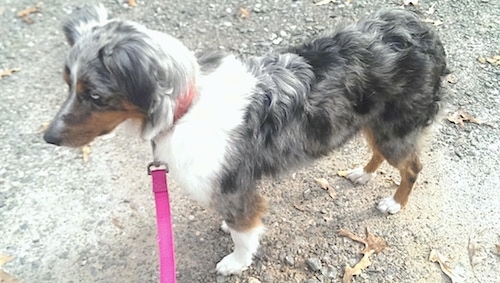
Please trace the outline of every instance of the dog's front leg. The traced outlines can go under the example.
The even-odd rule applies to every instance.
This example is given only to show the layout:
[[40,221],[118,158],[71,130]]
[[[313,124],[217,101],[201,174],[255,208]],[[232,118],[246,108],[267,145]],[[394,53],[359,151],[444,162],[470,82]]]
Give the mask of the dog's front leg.
[[261,225],[246,231],[237,231],[229,227],[228,228],[234,244],[234,251],[225,257],[217,264],[216,269],[218,273],[224,275],[237,274],[247,269],[252,262],[252,259],[258,248],[260,235],[264,232],[264,227]]
[[253,257],[257,251],[259,246],[259,239],[261,235],[265,230],[261,219],[266,210],[266,201],[255,191],[224,193],[218,196],[218,201],[215,208],[222,214],[225,220],[221,227],[224,231],[230,233],[234,246],[233,252],[226,256],[217,264],[216,269],[219,274],[225,275],[236,274],[246,270],[252,262]]

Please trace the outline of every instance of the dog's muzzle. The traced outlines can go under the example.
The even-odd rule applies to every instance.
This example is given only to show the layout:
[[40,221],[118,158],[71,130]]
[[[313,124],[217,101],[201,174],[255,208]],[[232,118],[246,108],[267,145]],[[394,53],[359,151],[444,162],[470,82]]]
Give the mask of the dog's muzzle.
[[60,146],[62,141],[62,138],[60,134],[56,133],[49,128],[44,134],[43,138],[47,143],[55,145]]

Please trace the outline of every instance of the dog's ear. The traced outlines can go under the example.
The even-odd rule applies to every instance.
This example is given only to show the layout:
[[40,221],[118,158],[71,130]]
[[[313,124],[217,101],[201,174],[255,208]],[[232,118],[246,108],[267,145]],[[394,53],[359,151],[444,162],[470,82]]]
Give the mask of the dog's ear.
[[112,74],[121,93],[127,96],[127,99],[140,108],[144,110],[148,110],[150,106],[153,95],[157,89],[157,83],[154,76],[151,72],[154,72],[154,63],[141,52],[136,51],[145,49],[141,40],[124,40],[115,44],[110,44],[104,47],[99,50],[99,58],[109,72]]
[[63,24],[63,31],[69,44],[72,46],[77,42],[81,35],[89,31],[96,26],[102,25],[107,22],[108,18],[108,13],[102,4],[101,5],[92,7],[84,6],[86,7],[79,7],[71,14],[69,19]]

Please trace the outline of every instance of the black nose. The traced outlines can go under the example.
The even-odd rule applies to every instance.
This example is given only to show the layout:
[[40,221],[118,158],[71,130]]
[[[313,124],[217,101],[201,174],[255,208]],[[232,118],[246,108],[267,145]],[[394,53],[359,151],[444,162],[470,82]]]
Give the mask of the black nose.
[[47,143],[55,145],[60,146],[62,139],[60,135],[56,134],[55,134],[51,131],[46,131],[43,137],[44,139]]

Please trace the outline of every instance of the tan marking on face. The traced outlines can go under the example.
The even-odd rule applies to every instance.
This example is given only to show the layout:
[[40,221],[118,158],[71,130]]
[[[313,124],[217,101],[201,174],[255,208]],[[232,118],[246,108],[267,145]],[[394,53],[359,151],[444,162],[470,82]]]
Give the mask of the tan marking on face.
[[62,133],[63,139],[62,145],[77,147],[85,145],[89,143],[98,136],[106,134],[115,129],[119,124],[128,119],[138,119],[142,120],[145,118],[143,113],[136,107],[129,102],[123,102],[123,110],[115,111],[105,111],[99,112],[95,111],[91,112],[89,116],[79,124],[74,124],[66,128]]
[[84,82],[80,80],[79,80],[76,85],[76,91],[77,95],[82,95],[85,91],[86,90],[86,86]]

